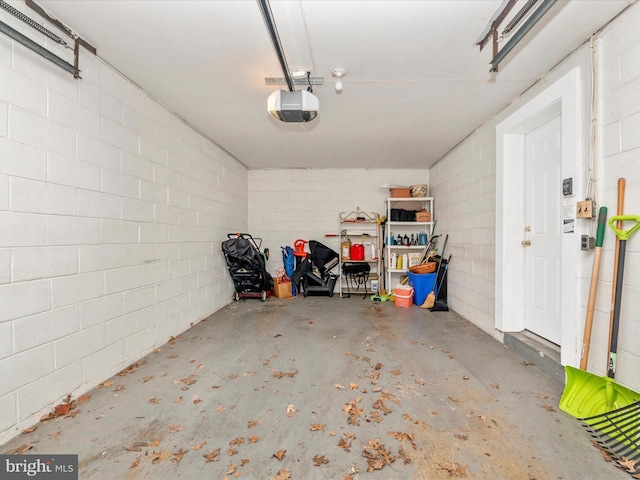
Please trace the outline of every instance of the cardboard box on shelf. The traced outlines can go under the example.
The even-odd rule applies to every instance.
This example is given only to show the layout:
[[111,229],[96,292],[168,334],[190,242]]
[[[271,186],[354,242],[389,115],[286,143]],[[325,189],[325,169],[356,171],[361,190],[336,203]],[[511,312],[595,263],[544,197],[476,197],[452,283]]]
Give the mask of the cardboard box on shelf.
[[390,191],[390,196],[393,198],[409,198],[410,196],[410,188],[406,187],[408,188],[391,188]]
[[416,212],[416,221],[419,222],[430,222],[431,220],[431,214],[429,211],[425,210],[420,210]]

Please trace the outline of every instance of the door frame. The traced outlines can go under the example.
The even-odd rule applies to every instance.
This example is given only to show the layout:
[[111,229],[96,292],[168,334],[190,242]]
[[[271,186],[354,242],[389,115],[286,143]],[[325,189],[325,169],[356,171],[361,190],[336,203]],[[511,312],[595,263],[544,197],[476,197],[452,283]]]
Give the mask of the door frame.
[[[561,178],[573,178],[573,197],[565,198],[561,209],[575,207],[575,199],[583,197],[582,184],[580,70],[577,66],[514,112],[496,126],[496,209],[495,328],[502,332],[518,332],[524,330],[524,249],[520,243],[524,237],[524,227],[525,137],[525,133],[561,114],[562,159]],[[579,295],[579,258],[578,225],[574,223],[574,233],[563,233],[561,239],[560,315],[561,321],[561,364],[574,366],[578,364],[582,339],[579,334],[580,320]],[[522,219],[518,223],[512,219]]]

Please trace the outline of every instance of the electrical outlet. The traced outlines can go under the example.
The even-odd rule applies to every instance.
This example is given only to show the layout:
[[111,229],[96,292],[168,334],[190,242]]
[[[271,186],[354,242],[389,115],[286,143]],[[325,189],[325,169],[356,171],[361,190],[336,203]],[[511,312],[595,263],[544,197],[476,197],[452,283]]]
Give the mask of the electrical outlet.
[[584,201],[577,202],[576,213],[577,218],[595,218],[595,202],[591,200],[586,200]]
[[581,250],[591,250],[595,248],[595,238],[587,235],[581,235]]

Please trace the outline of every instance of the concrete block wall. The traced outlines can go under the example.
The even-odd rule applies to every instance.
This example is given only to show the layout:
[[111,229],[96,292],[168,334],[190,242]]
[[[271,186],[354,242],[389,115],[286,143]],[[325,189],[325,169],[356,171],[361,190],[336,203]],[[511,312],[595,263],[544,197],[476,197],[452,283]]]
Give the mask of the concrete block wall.
[[[634,4],[626,13],[610,25],[603,33],[599,51],[601,63],[601,148],[600,176],[600,204],[608,207],[610,216],[616,215],[617,207],[617,184],[619,177],[627,180],[624,201],[624,214],[640,215],[640,68],[640,5]],[[640,301],[640,236],[636,233],[627,241],[618,344],[618,354],[616,379],[640,392],[640,347],[635,339],[640,331],[640,319],[637,314],[637,306]],[[596,342],[589,357],[589,369],[602,375],[606,374],[608,348],[607,343],[612,292],[611,280],[613,271],[615,238],[609,228],[605,240],[600,281],[594,324]],[[630,229],[634,223],[624,223],[623,229]]]
[[81,51],[81,81],[4,36],[0,36],[0,373],[0,443],[35,421],[68,394],[79,395],[230,302],[233,289],[219,245],[227,232],[247,229],[248,174],[242,165],[92,54]]
[[[583,126],[582,143],[583,176],[588,174],[590,150],[588,130],[590,79],[589,48],[588,43],[570,55],[520,97],[512,100],[510,106],[473,132],[465,141],[431,168],[431,192],[438,200],[439,229],[450,232],[450,246],[455,257],[449,271],[449,304],[457,312],[497,338],[502,336],[494,327],[495,208],[490,197],[495,194],[495,129],[497,124],[556,80],[576,66],[581,68],[581,93]],[[640,211],[640,143],[638,137],[640,126],[640,5],[634,4],[597,35],[596,46],[599,58],[600,100],[596,179],[599,204],[608,207],[610,217],[616,213],[618,177],[626,177],[625,213],[638,215]],[[640,234],[628,241],[619,341],[617,381],[640,392],[640,347],[633,340],[640,329],[640,322],[635,315],[635,306],[640,299]],[[613,265],[615,237],[607,227],[603,249],[599,286],[589,360],[589,371],[602,375],[606,374]],[[580,280],[580,304],[581,318],[585,318],[593,256],[592,252],[585,252],[576,266]],[[577,227],[595,236],[595,225],[585,226],[579,223]]]
[[[339,212],[350,213],[359,207],[361,211],[385,214],[385,201],[389,196],[389,189],[380,187],[387,184],[400,185],[429,184],[429,169],[274,169],[270,170],[249,170],[249,225],[252,235],[264,238],[263,248],[269,248],[271,255],[267,266],[270,273],[283,266],[281,248],[288,245],[292,247],[296,239],[317,240],[339,252],[339,238],[326,238],[324,234],[339,234]],[[437,198],[434,203],[435,217],[439,218]]]
[[452,309],[490,333],[496,335],[494,328],[495,271],[495,169],[495,158],[496,146],[494,125],[483,125],[467,140],[431,169],[434,196],[438,199],[438,232],[449,235],[447,250],[452,256],[448,274],[447,302]]

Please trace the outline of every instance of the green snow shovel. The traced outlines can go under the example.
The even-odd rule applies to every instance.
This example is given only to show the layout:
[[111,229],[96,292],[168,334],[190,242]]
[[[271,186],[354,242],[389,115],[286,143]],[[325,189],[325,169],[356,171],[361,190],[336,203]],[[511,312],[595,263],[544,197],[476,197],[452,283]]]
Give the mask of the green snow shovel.
[[[613,216],[608,223],[620,240],[620,244],[616,282],[617,286],[615,296],[612,337],[609,354],[608,377],[601,377],[569,366],[565,366],[566,378],[566,385],[559,405],[560,409],[577,418],[585,419],[589,417],[598,416],[629,405],[640,400],[640,394],[615,383],[614,379],[617,362],[617,341],[623,280],[626,241],[634,232],[640,228],[640,217],[632,215]],[[616,221],[632,221],[636,223],[626,231],[618,230],[614,225]]]

